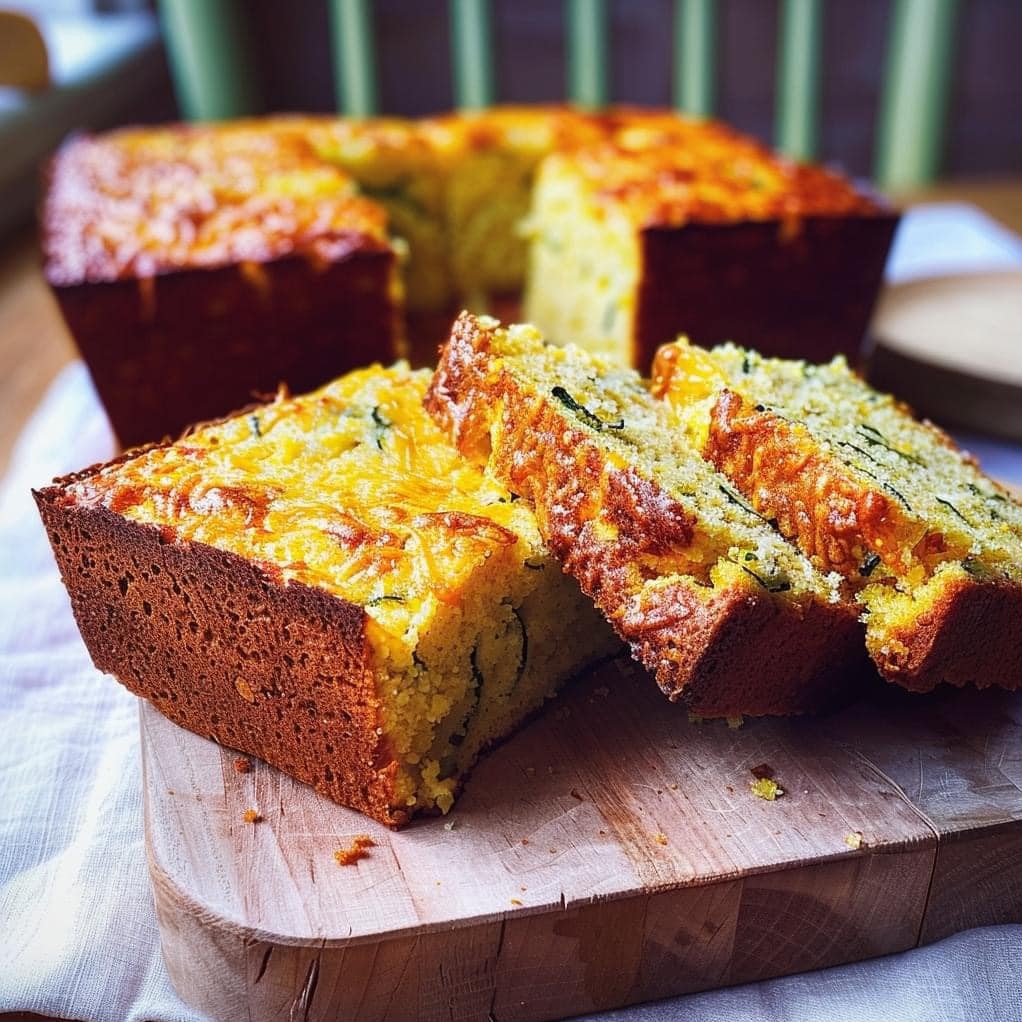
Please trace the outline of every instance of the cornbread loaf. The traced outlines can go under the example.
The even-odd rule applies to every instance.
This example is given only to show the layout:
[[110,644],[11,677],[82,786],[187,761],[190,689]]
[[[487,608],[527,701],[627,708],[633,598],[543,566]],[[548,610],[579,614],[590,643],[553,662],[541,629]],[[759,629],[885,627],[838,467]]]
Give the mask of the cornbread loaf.
[[299,390],[317,386],[340,372],[400,353],[400,275],[383,208],[360,196],[350,176],[318,158],[308,142],[306,122],[281,120],[221,126],[131,130],[72,140],[53,160],[43,218],[45,272],[122,445],[132,445],[179,433],[185,426],[248,404],[257,393],[272,394],[282,380]]
[[940,683],[1017,686],[1022,685],[1022,508],[1010,493],[982,473],[975,461],[934,425],[916,421],[906,406],[870,388],[839,358],[826,365],[767,358],[730,344],[706,352],[682,340],[663,348],[655,360],[653,389],[673,410],[677,426],[758,513],[773,520],[823,571],[840,573],[854,591],[865,615],[867,648],[885,677],[922,692]]
[[533,502],[544,539],[672,700],[683,698],[693,712],[706,716],[794,713],[818,707],[837,697],[861,658],[861,637],[853,603],[845,598],[840,575],[824,575],[747,505],[746,501],[670,425],[668,407],[652,398],[638,374],[571,346],[560,348],[544,344],[537,329],[524,325],[502,329],[495,320],[464,314],[457,320],[430,388],[426,406],[466,456],[483,463],[513,492]]
[[458,308],[493,309],[525,288],[529,314],[554,341],[582,338],[603,352],[647,370],[654,347],[685,329],[707,341],[751,331],[787,354],[786,337],[815,337],[821,354],[858,345],[895,222],[892,214],[837,175],[784,161],[723,127],[665,112],[620,108],[592,114],[563,107],[509,107],[419,120],[301,117],[124,131],[72,141],[54,160],[44,214],[46,272],[123,443],[157,439],[191,422],[228,411],[285,380],[295,391],[318,385],[339,371],[405,351],[430,364]]
[[897,220],[891,210],[832,171],[786,160],[720,124],[654,113],[639,115],[625,111],[607,115],[613,125],[601,143],[553,154],[540,165],[530,222],[533,235],[524,304],[525,317],[558,343],[578,339],[587,347],[647,372],[656,348],[683,331],[702,344],[755,335],[764,351],[778,355],[821,358],[840,352],[856,355],[867,325]]
[[398,366],[357,371],[303,397],[278,399],[194,431],[176,443],[153,446],[64,479],[35,494],[80,628],[95,663],[180,725],[274,764],[327,796],[390,825],[401,825],[417,812],[448,811],[466,773],[484,748],[507,735],[577,670],[616,651],[619,641],[547,552],[528,506],[456,454],[421,406],[430,374]]

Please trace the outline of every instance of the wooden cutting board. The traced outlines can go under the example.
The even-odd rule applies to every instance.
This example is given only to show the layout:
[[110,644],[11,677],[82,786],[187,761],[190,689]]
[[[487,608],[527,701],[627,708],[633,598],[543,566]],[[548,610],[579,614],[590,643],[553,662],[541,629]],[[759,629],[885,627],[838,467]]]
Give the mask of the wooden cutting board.
[[[913,947],[972,926],[1022,919],[1022,694],[969,690],[914,696],[866,678],[860,703],[825,719],[748,721],[736,730],[721,722],[692,723],[630,662],[621,660],[576,683],[538,719],[481,763],[451,814],[393,832],[329,802],[263,763],[240,775],[232,752],[174,726],[144,703],[141,718],[148,851],[165,956],[172,980],[184,999],[219,1019],[547,1019],[843,963]],[[753,770],[765,765],[785,794],[766,802],[750,792]],[[368,859],[339,866],[333,854],[362,833],[374,840]],[[242,820],[250,807],[263,816],[255,825]]]
[[963,426],[1022,442],[1022,270],[922,278],[883,289],[869,331],[874,346],[869,359],[868,373],[871,384],[898,395],[920,413],[941,423]]

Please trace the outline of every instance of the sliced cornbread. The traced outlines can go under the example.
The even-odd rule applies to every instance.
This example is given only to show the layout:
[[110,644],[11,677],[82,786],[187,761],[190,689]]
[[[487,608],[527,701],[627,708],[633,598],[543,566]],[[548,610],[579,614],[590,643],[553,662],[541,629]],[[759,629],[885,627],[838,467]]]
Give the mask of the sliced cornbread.
[[306,396],[278,400],[197,430],[175,444],[156,446],[67,478],[35,495],[93,661],[179,724],[275,764],[339,802],[396,826],[418,811],[448,810],[463,777],[484,747],[505,736],[578,669],[617,650],[618,640],[548,554],[528,506],[460,457],[421,407],[430,375],[401,366],[358,371]]
[[546,346],[535,328],[520,325],[503,330],[495,320],[463,314],[456,323],[429,391],[427,407],[467,457],[484,462],[513,492],[533,502],[544,539],[672,699],[683,698],[694,712],[707,716],[800,712],[834,699],[861,654],[861,636],[853,606],[843,597],[841,576],[825,576],[747,505],[746,501],[670,426],[670,409],[653,399],[637,374],[573,347]]
[[788,161],[723,125],[655,111],[611,110],[604,116],[605,134],[599,142],[553,152],[539,167],[529,224],[532,238],[524,304],[525,316],[556,343],[572,341],[647,372],[656,347],[684,331],[704,344],[755,334],[774,355],[801,355],[857,351],[866,326],[897,218],[891,211],[844,178],[822,168]]
[[865,614],[867,646],[883,675],[913,690],[927,690],[939,683],[1018,686],[1022,683],[1022,507],[934,425],[917,422],[903,404],[870,388],[839,358],[827,365],[766,358],[729,344],[708,352],[682,341],[663,347],[655,360],[653,391],[672,407],[677,425],[755,509],[795,541],[822,571],[838,571],[856,592]]

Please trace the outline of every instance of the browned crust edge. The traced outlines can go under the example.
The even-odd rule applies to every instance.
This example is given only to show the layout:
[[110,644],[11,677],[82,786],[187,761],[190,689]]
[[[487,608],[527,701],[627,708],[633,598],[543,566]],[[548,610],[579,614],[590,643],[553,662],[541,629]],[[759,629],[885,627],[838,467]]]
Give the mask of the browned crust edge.
[[383,732],[362,609],[315,588],[273,578],[272,569],[200,543],[176,540],[169,531],[130,521],[106,509],[78,507],[59,484],[33,493],[45,526],[83,638],[97,669],[111,674],[177,724],[274,765],[329,798],[394,827],[409,821],[409,811],[393,804],[397,769]]
[[634,331],[634,366],[647,373],[657,348],[684,333],[704,347],[730,340],[753,344],[765,355],[823,360],[842,352],[855,364],[880,286],[887,255],[899,218],[898,214],[882,208],[874,214],[803,218],[792,232],[780,221],[709,224],[692,222],[680,227],[649,226],[640,233],[641,271]]
[[806,428],[760,406],[754,408],[736,391],[726,388],[721,390],[712,408],[703,456],[730,480],[759,513],[775,520],[779,531],[801,549],[821,571],[838,571],[857,589],[868,581],[859,572],[864,558],[873,552],[892,569],[898,570],[904,540],[914,525],[899,505],[876,485],[864,485],[840,459],[813,443]]
[[[491,466],[510,488],[534,502],[544,539],[671,699],[682,698],[693,711],[705,716],[784,714],[820,709],[840,699],[865,662],[861,631],[850,606],[797,601],[739,588],[718,591],[705,600],[681,582],[665,587],[656,603],[637,609],[629,599],[626,576],[636,557],[686,526],[670,507],[670,497],[643,479],[652,499],[637,499],[634,473],[609,468],[598,446],[582,430],[566,428],[564,418],[541,396],[525,394],[508,373],[491,374],[490,336],[465,313],[457,320],[426,399],[427,408],[469,458],[490,457]],[[599,502],[621,528],[618,542],[602,540],[592,521]],[[490,451],[490,417],[495,403],[504,402],[497,449]]]
[[930,611],[920,615],[911,631],[895,634],[892,638],[905,646],[907,652],[873,650],[873,654],[884,677],[914,692],[928,692],[943,682],[961,687],[971,684],[981,689],[994,685],[1011,690],[1022,688],[1022,587],[1008,582],[957,579],[947,587]]

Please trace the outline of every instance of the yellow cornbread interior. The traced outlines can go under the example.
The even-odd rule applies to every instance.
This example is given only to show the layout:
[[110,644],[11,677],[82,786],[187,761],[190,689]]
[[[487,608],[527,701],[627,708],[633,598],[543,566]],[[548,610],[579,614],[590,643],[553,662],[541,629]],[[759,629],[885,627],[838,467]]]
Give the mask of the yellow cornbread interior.
[[887,652],[898,636],[912,630],[950,584],[961,580],[1022,582],[1022,507],[935,427],[915,420],[905,406],[868,386],[840,357],[825,365],[764,357],[729,343],[707,352],[682,340],[673,346],[674,370],[666,396],[679,426],[698,451],[705,445],[711,410],[723,386],[800,427],[800,435],[819,450],[838,460],[863,490],[878,489],[892,499],[905,526],[906,544],[896,551],[863,551],[862,565],[849,578],[867,612],[867,638],[871,649]]
[[487,744],[503,736],[547,698],[576,669],[615,650],[616,641],[574,584],[549,558],[529,508],[457,454],[421,407],[431,374],[398,366],[357,371],[303,397],[278,396],[275,402],[197,430],[174,445],[154,448],[72,484],[68,490],[84,505],[105,506],[134,521],[171,528],[179,539],[201,542],[268,566],[282,579],[316,586],[364,609],[366,632],[385,739],[398,766],[397,807],[449,810],[460,778]]
[[574,147],[603,133],[594,116],[565,108],[509,106],[474,112],[468,111],[424,122],[423,129],[444,154],[448,169],[446,208],[452,275],[464,305],[483,311],[490,297],[518,293],[525,277],[529,236],[525,223],[530,208],[537,169],[543,159],[558,148]]
[[[768,593],[785,600],[837,603],[842,599],[839,577],[821,575],[800,553],[755,513],[724,477],[707,464],[671,424],[669,409],[652,397],[637,373],[572,345],[560,347],[545,344],[537,328],[520,325],[501,330],[496,321],[484,318],[479,323],[493,338],[491,349],[498,358],[494,371],[507,371],[525,391],[540,396],[557,409],[566,429],[581,430],[601,448],[610,469],[629,469],[651,481],[695,521],[691,543],[631,565],[631,584],[637,607],[643,607],[661,587],[680,581],[708,600],[716,588],[740,587],[759,594]],[[601,539],[613,543],[618,528],[600,508],[595,517]],[[493,430],[501,430],[499,409],[494,409]]]
[[630,221],[617,210],[593,204],[583,188],[570,158],[556,154],[546,159],[537,177],[527,229],[531,243],[524,306],[525,318],[541,326],[545,335],[557,343],[573,340],[589,350],[627,365],[633,361],[631,345],[639,271],[639,237]]
[[578,127],[589,122],[581,115],[560,110],[511,108],[475,113],[470,112],[418,121],[383,118],[321,122],[310,129],[310,142],[320,157],[351,175],[363,196],[378,202],[387,210],[391,235],[397,239],[404,255],[408,307],[415,312],[443,309],[456,301],[483,312],[492,297],[518,292],[524,279],[527,241],[521,226],[528,212],[537,164],[556,143],[556,127],[563,122]]

